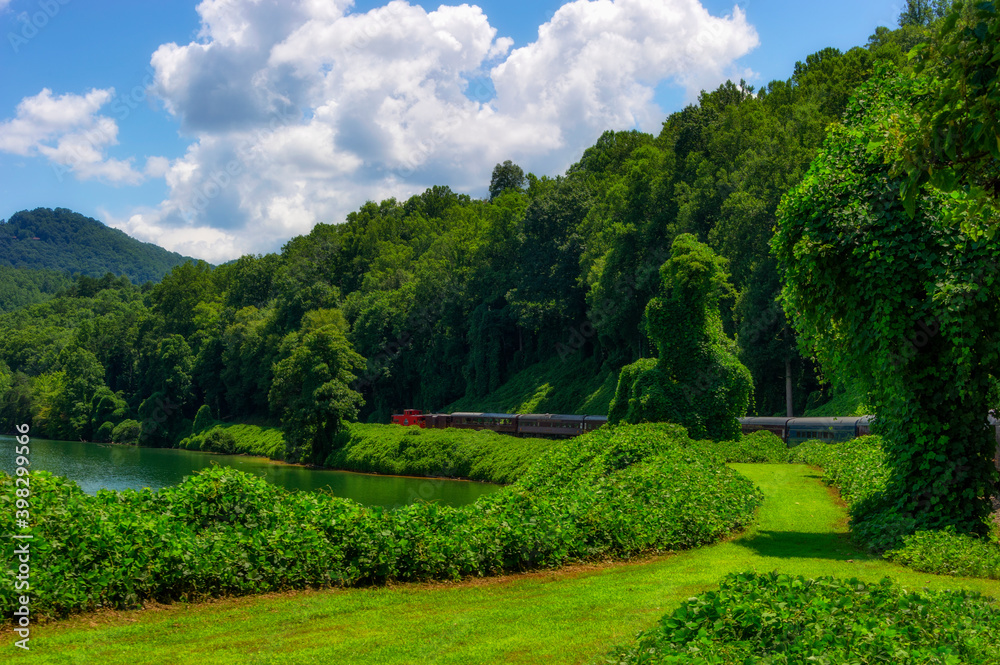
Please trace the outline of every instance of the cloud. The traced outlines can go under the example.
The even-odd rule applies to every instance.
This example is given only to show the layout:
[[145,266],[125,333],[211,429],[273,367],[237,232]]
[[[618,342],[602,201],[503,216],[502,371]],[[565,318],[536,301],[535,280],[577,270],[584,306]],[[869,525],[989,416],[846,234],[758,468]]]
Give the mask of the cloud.
[[138,184],[145,177],[133,169],[132,160],[120,160],[107,157],[106,148],[117,144],[118,126],[113,119],[98,114],[99,109],[113,99],[115,89],[93,89],[84,95],[66,94],[56,97],[49,88],[44,88],[38,95],[25,98],[18,104],[15,117],[0,123],[0,151],[25,156],[42,156],[50,160],[60,181],[65,174],[71,173],[81,180],[95,179],[113,183]]
[[[563,5],[539,31],[537,41],[512,51],[512,40],[498,35],[481,8],[472,5],[442,6],[431,12],[399,0],[365,13],[350,13],[350,0],[205,0],[197,8],[203,22],[197,42],[161,45],[150,59],[156,74],[152,89],[192,141],[185,155],[169,163],[149,160],[146,174],[163,173],[170,195],[156,208],[137,211],[120,224],[138,236],[199,257],[232,258],[244,252],[272,251],[291,236],[308,232],[316,222],[338,222],[367,199],[404,198],[437,183],[471,193],[484,192],[493,165],[508,158],[537,173],[561,173],[605,130],[638,128],[656,132],[664,116],[653,100],[656,86],[665,81],[684,86],[691,97],[726,80],[735,60],[757,45],[757,34],[737,7],[726,17],[713,17],[695,0],[579,0]],[[189,243],[196,237],[207,243],[203,250]]]

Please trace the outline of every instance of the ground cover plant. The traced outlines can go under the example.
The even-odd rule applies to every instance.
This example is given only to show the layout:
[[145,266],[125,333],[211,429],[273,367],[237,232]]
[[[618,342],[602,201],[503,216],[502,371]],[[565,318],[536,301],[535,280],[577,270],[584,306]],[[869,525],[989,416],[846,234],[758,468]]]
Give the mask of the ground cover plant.
[[1000,548],[996,533],[987,538],[979,538],[969,534],[960,534],[951,529],[938,531],[921,531],[903,537],[903,544],[900,548],[886,553],[886,558],[922,571],[944,574],[995,579],[1000,579]]
[[777,435],[765,430],[760,430],[747,435],[743,435],[737,440],[727,440],[719,441],[705,440],[694,442],[696,447],[718,455],[727,463],[784,463],[788,461],[789,452],[785,443]]
[[[294,588],[377,584],[392,580],[452,579],[557,566],[569,562],[688,548],[710,543],[748,524],[763,496],[749,480],[692,447],[682,427],[667,425],[643,425],[603,429],[560,443],[532,465],[518,482],[469,506],[456,508],[418,502],[395,510],[364,507],[350,500],[316,492],[291,492],[230,468],[216,466],[160,491],[100,491],[94,496],[85,495],[73,482],[42,472],[32,473],[34,557],[47,563],[32,575],[32,610],[40,615],[58,616],[99,607],[136,607],[149,598],[160,601],[255,593]],[[4,571],[0,608],[9,617],[16,601],[11,570]],[[12,477],[0,476],[3,502],[14,496]],[[7,510],[0,528],[14,533],[13,510]],[[13,543],[2,546],[6,557],[12,557]]]
[[[940,576],[909,569],[850,546],[844,508],[818,480],[816,470],[800,464],[735,464],[730,466],[753,481],[766,495],[753,526],[732,539],[668,556],[639,557],[631,561],[591,564],[495,579],[436,584],[397,584],[374,587],[272,594],[224,599],[206,603],[179,603],[159,609],[89,613],[33,628],[30,653],[10,653],[11,662],[56,664],[71,662],[134,665],[141,663],[188,662],[240,665],[258,660],[276,663],[322,662],[349,665],[400,665],[432,661],[450,665],[543,662],[564,665],[599,662],[612,644],[620,644],[654,625],[663,614],[703,591],[718,589],[720,579],[729,573],[778,570],[789,575],[854,577],[873,584],[888,576],[906,589],[965,589],[1000,598],[1000,581]],[[0,640],[16,637],[10,628],[0,626]]]
[[[426,429],[410,426],[348,423],[338,438],[336,447],[321,465],[328,468],[369,473],[417,476],[463,478],[508,485],[518,479],[529,465],[558,442],[550,439],[513,437],[486,430],[478,431],[452,428],[442,429]],[[277,460],[285,460],[285,440],[281,428],[242,424],[214,423],[178,443],[180,448],[227,454],[241,454],[266,457]]]
[[615,649],[603,662],[619,664],[688,663],[971,663],[1000,663],[1000,615],[993,600],[968,591],[908,591],[885,579],[876,584],[867,584],[856,579],[816,578],[778,574],[743,573],[726,576],[718,591],[708,591],[690,599],[662,618],[659,625],[641,635],[637,644]]
[[285,438],[280,428],[259,426],[248,424],[213,424],[205,429],[180,441],[178,447],[186,449],[227,454],[242,454],[280,460],[285,458]]
[[488,430],[478,431],[452,428],[442,429],[427,429],[394,425],[350,424],[347,429],[349,439],[326,459],[325,466],[338,469],[398,475],[439,476],[470,479],[505,484],[515,482],[532,462],[559,442],[554,440],[537,438],[522,438],[500,434]]
[[[960,533],[953,528],[937,530],[919,530],[913,533],[895,531],[873,534],[869,531],[854,534],[859,540],[875,550],[885,552],[885,558],[918,570],[940,574],[1000,579],[1000,541],[995,523],[989,534],[984,536]],[[836,444],[813,441],[803,443],[790,451],[790,460],[823,467],[823,482],[838,488],[852,516],[884,492],[890,473],[880,436],[866,436]]]
[[693,437],[736,440],[740,438],[739,418],[746,414],[753,388],[751,373],[737,360],[737,345],[724,332],[719,307],[720,298],[732,293],[727,267],[728,262],[690,234],[681,234],[672,244],[670,258],[659,269],[664,295],[650,300],[645,310],[643,327],[658,351],[657,357],[641,359],[621,370],[617,389],[608,411],[609,423],[674,422],[685,426]]
[[884,491],[891,472],[882,445],[881,437],[870,435],[832,444],[818,440],[808,441],[789,450],[789,461],[823,467],[823,480],[826,484],[837,487],[843,499],[848,505],[852,515],[857,508],[864,505],[864,501],[877,496]]

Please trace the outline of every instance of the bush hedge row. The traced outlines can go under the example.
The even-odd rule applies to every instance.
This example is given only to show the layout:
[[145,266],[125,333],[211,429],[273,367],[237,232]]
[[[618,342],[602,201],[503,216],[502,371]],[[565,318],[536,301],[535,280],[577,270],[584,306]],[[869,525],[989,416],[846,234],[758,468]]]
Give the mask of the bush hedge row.
[[[364,507],[350,500],[316,492],[290,492],[228,467],[213,467],[161,491],[100,491],[93,497],[82,492],[76,484],[44,472],[31,473],[33,522],[31,595],[33,612],[54,617],[101,607],[132,608],[151,598],[161,602],[228,594],[247,594],[295,588],[376,584],[392,580],[451,579],[557,566],[573,561],[632,556],[643,552],[677,550],[710,543],[749,523],[763,496],[749,480],[692,447],[682,427],[666,425],[643,425],[604,429],[554,445],[518,482],[463,508],[417,503],[394,510]],[[0,606],[8,618],[16,606],[13,570],[1,572]],[[13,478],[1,475],[0,503],[13,501]],[[15,533],[12,505],[0,512],[0,528]],[[3,543],[6,560],[13,560],[13,540]]]
[[994,600],[966,591],[907,591],[885,579],[877,584],[826,577],[814,579],[776,574],[743,573],[727,575],[718,591],[709,591],[689,599],[673,612],[664,616],[658,626],[640,635],[637,644],[615,648],[603,661],[616,664],[751,663],[815,663],[820,664],[867,663],[974,663],[986,665],[1000,663],[1000,609]]
[[184,449],[227,454],[242,454],[280,460],[285,458],[285,442],[281,428],[241,424],[224,425],[217,422],[203,430],[181,440],[177,446]]
[[550,439],[534,438],[521,438],[485,430],[479,431],[452,428],[442,429],[425,429],[395,425],[357,424],[352,422],[347,429],[349,439],[326,459],[325,466],[345,470],[400,475],[425,476],[442,476],[508,484],[520,477],[528,466],[558,442]]
[[824,483],[837,487],[848,506],[854,508],[864,501],[872,498],[884,491],[890,475],[887,459],[881,445],[881,436],[871,435],[832,444],[816,440],[808,441],[789,450],[789,459],[793,462],[799,462],[822,467],[824,472],[823,479]]
[[695,442],[695,446],[716,454],[725,462],[748,463],[787,463],[789,455],[788,448],[782,439],[771,432],[764,430],[759,430],[735,440],[712,441],[706,440]]
[[[884,551],[885,558],[921,571],[941,574],[1000,579],[1000,543],[995,527],[991,538],[980,538],[974,535],[958,533],[953,530],[908,532],[905,524],[885,525],[881,532],[873,533],[874,529],[854,534],[861,542],[877,550]],[[820,466],[824,469],[823,481],[838,488],[852,515],[877,501],[889,478],[890,470],[878,436],[868,436],[836,444],[829,444],[817,441],[804,443],[790,451],[790,460]]]

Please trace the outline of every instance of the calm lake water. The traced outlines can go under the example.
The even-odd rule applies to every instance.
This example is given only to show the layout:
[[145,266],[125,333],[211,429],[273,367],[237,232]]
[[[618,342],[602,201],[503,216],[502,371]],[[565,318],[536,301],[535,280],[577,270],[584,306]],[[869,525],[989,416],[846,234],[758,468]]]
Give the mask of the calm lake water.
[[[335,495],[352,499],[364,505],[394,507],[419,500],[432,501],[455,506],[471,504],[480,496],[496,491],[499,486],[475,482],[374,475],[328,470],[319,470],[275,463],[263,458],[212,454],[194,451],[117,446],[92,443],[55,441],[32,438],[30,442],[31,470],[44,470],[74,480],[86,493],[93,494],[99,489],[157,489],[179,483],[184,477],[213,464],[225,465],[263,477],[270,482],[290,489],[305,490],[329,488]],[[0,469],[11,475],[15,467],[15,438],[0,435]]]

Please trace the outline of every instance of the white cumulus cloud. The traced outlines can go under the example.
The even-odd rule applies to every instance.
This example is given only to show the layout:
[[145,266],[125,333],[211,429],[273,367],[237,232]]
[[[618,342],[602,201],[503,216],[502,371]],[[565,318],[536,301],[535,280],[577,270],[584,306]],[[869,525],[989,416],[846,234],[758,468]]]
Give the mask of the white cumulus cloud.
[[48,158],[60,179],[69,172],[81,180],[96,179],[114,183],[137,184],[145,177],[133,168],[132,161],[109,158],[106,153],[107,148],[118,143],[118,125],[114,120],[97,112],[114,97],[114,89],[93,89],[84,95],[66,94],[55,97],[50,89],[44,88],[38,95],[25,98],[18,104],[15,117],[0,123],[0,151],[25,156],[39,155]]
[[655,133],[665,114],[653,101],[656,86],[665,81],[686,87],[692,99],[701,88],[713,88],[733,74],[733,62],[758,44],[757,34],[738,7],[725,17],[712,16],[697,0],[576,0],[563,5],[539,31],[537,41],[511,51],[514,42],[498,33],[479,6],[441,6],[432,12],[399,0],[365,13],[351,13],[351,0],[206,0],[197,8],[203,22],[197,42],[162,45],[150,59],[157,76],[152,89],[192,142],[184,156],[170,162],[149,160],[144,173],[165,176],[170,195],[159,206],[135,212],[116,224],[137,236],[192,255],[221,261],[246,252],[271,251],[291,236],[307,232],[316,222],[338,222],[367,199],[403,198],[438,183],[469,193],[484,192],[493,165],[508,158],[537,173],[561,172],[605,130],[639,128]]

